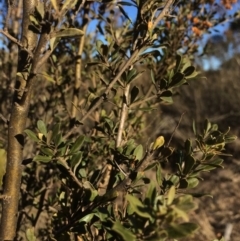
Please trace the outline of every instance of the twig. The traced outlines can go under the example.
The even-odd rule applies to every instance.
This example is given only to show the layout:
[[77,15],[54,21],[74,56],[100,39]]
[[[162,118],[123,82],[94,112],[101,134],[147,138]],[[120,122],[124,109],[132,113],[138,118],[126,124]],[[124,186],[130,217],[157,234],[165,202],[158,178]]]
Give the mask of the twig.
[[159,15],[154,22],[152,26],[152,29],[154,29],[157,25],[164,17],[166,15],[168,15],[168,12],[171,6],[174,2],[176,0],[168,0],[163,9]]
[[230,241],[231,235],[233,228],[233,224],[229,223],[226,225],[226,226],[224,234],[224,240],[226,241]]
[[1,29],[0,28],[0,33],[1,33],[5,36],[10,40],[22,48],[24,48],[24,47],[20,42],[20,41],[15,38],[6,31]]
[[0,28],[0,33],[1,33],[14,43],[18,45],[19,47],[28,52],[28,53],[32,58],[33,54],[30,50],[23,46],[21,42],[17,39],[15,38],[7,32],[1,29]]
[[60,164],[64,166],[68,173],[78,186],[81,188],[83,187],[82,183],[80,182],[71,169],[65,159],[61,158],[60,158],[57,160],[61,163]]
[[[79,46],[77,55],[77,59],[75,69],[75,82],[72,99],[71,117],[71,119],[75,119],[76,117],[76,112],[78,104],[79,98],[78,99],[79,90],[82,80],[81,76],[82,64],[82,56],[85,40],[85,35],[83,35],[82,37],[81,35],[79,42]],[[85,33],[88,25],[86,23],[83,28],[83,32]]]
[[122,139],[122,135],[124,128],[125,121],[128,113],[128,103],[130,87],[130,84],[128,84],[125,89],[123,96],[122,107],[120,117],[120,122],[118,130],[117,140],[116,143],[116,147],[119,147],[121,144]]
[[74,15],[74,19],[76,19],[78,13],[79,13],[83,6],[86,2],[86,0],[83,0],[79,6],[79,7],[75,13]]
[[153,95],[149,97],[148,97],[147,96],[149,95],[147,94],[146,93],[146,97],[148,98],[143,99],[144,100],[139,100],[130,105],[130,108],[133,108],[139,105],[141,105],[146,102],[154,99],[158,97],[158,95]]
[[175,133],[181,122],[182,118],[185,113],[184,111],[181,115],[180,119],[179,119],[178,123],[174,129],[174,131],[172,133],[167,145],[168,148],[170,144]]

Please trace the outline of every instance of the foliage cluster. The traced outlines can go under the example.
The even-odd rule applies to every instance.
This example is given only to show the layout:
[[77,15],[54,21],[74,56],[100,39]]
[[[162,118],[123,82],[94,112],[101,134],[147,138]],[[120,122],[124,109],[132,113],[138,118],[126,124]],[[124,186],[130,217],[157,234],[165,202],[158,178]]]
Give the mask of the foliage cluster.
[[[197,77],[198,73],[192,63],[193,54],[197,51],[197,42],[201,35],[195,30],[208,31],[210,27],[224,21],[225,17],[220,18],[216,21],[217,13],[210,10],[216,5],[211,1],[166,1],[91,2],[85,1],[66,1],[60,2],[53,0],[36,3],[27,16],[28,26],[23,25],[23,31],[31,32],[33,44],[22,38],[21,43],[17,40],[20,34],[13,24],[19,26],[19,19],[14,17],[17,10],[24,15],[24,5],[9,5],[6,17],[6,29],[1,31],[11,41],[8,46],[12,55],[5,50],[1,54],[6,60],[1,67],[4,78],[1,91],[4,96],[9,96],[14,93],[8,89],[14,81],[13,72],[17,77],[18,85],[13,88],[17,94],[12,107],[24,107],[25,101],[29,99],[31,106],[28,116],[28,127],[24,132],[29,138],[28,143],[33,140],[36,144],[25,148],[27,158],[21,161],[25,166],[22,179],[21,190],[20,209],[17,228],[18,236],[28,240],[101,240],[162,240],[182,238],[191,234],[197,229],[197,225],[189,222],[188,213],[196,207],[193,199],[203,195],[191,191],[201,180],[200,174],[222,166],[225,144],[234,140],[235,136],[230,135],[228,131],[219,131],[218,126],[206,120],[201,131],[197,131],[193,124],[195,140],[186,139],[182,148],[177,149],[170,145],[173,135],[167,143],[163,135],[149,140],[144,133],[147,113],[163,104],[171,104],[178,87],[187,85]],[[9,127],[23,120],[15,118],[8,100],[3,100],[2,113],[7,126],[7,112],[12,113]],[[132,21],[125,7],[138,9],[136,20]],[[20,60],[17,65],[13,42],[19,46]],[[89,33],[86,29],[97,19],[96,30]],[[172,169],[166,170],[161,167],[166,163],[171,163]],[[143,84],[138,78],[144,74],[148,75]],[[1,138],[2,146],[7,146],[7,138]],[[30,89],[34,92],[30,99],[27,93]],[[8,163],[12,160],[8,146]],[[5,159],[5,154],[2,150],[1,160]],[[14,141],[9,134],[8,143]],[[9,202],[7,195],[2,202]],[[149,171],[154,178],[148,178]],[[6,176],[11,166],[8,164]]]

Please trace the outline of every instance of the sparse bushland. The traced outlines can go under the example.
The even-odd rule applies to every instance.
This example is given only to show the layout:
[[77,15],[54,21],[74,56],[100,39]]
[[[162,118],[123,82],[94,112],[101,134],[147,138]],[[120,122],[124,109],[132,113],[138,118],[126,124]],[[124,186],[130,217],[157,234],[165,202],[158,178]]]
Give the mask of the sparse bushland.
[[[171,145],[179,125],[173,125],[174,131],[168,138],[163,134],[157,135],[156,130],[148,128],[149,122],[148,113],[160,108],[162,104],[171,104],[177,91],[181,91],[180,87],[198,79],[198,73],[192,62],[199,38],[215,24],[226,20],[211,10],[215,7],[212,1],[201,2],[175,1],[116,2],[52,1],[25,1],[14,4],[9,3],[8,9],[5,13],[5,27],[1,32],[7,39],[5,43],[10,52],[2,51],[2,81],[1,96],[6,96],[1,105],[1,116],[4,123],[0,128],[4,134],[8,126],[8,136],[1,136],[1,162],[7,161],[6,170],[2,169],[3,185],[1,225],[1,240],[12,240],[17,239],[34,240],[166,240],[182,238],[190,235],[197,229],[197,225],[189,221],[188,213],[196,208],[194,198],[205,195],[191,191],[201,182],[201,173],[222,167],[225,145],[236,138],[229,133],[230,129],[220,130],[217,125],[205,120],[201,129],[197,129],[193,123],[194,138],[189,139],[186,133],[182,146],[177,148]],[[136,20],[132,22],[125,7],[135,8],[138,12]],[[224,2],[221,7],[228,9],[234,1]],[[144,83],[138,80],[145,74]],[[154,134],[148,135],[146,129],[150,130]],[[170,163],[171,168],[162,168]],[[94,21],[97,26],[91,27]]]

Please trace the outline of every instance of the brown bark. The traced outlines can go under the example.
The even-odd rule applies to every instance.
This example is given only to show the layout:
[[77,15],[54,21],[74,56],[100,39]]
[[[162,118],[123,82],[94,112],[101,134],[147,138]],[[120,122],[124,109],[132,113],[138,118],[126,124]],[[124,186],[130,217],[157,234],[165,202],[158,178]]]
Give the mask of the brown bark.
[[[23,0],[23,12],[22,31],[21,44],[22,48],[19,49],[18,59],[18,73],[21,73],[16,78],[15,91],[12,106],[11,114],[8,131],[7,165],[4,183],[4,195],[2,209],[2,213],[0,231],[0,240],[13,240],[16,234],[16,230],[18,215],[18,210],[19,198],[21,182],[24,139],[23,132],[24,131],[28,114],[30,102],[34,81],[35,75],[29,74],[28,69],[33,59],[31,54],[37,46],[38,38],[37,34],[30,30],[29,29],[30,22],[29,18],[29,14],[33,14],[37,3],[37,0]],[[36,59],[39,56],[35,56]]]

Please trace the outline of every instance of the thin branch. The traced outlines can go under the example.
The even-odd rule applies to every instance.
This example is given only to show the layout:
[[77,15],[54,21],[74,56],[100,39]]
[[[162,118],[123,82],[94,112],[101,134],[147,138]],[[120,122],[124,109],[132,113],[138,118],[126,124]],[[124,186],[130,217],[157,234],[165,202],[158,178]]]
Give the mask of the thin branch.
[[24,48],[23,45],[18,41],[20,40],[18,40],[11,35],[5,30],[0,29],[0,33],[1,33],[5,36],[10,40],[22,48]]
[[120,117],[120,122],[118,130],[117,140],[116,143],[116,147],[119,147],[121,144],[122,139],[122,135],[124,128],[125,121],[128,113],[128,103],[130,87],[130,84],[128,84],[125,89],[123,96],[122,107]]
[[19,40],[15,38],[7,32],[1,29],[0,28],[0,33],[1,33],[14,43],[16,44],[22,49],[28,52],[28,53],[32,58],[33,54],[32,51],[31,51],[23,46],[23,45]]
[[[152,95],[152,96],[146,98],[142,100],[137,101],[130,105],[130,108],[133,108],[139,105],[141,105],[148,101],[155,99],[159,96],[155,95]],[[146,96],[148,96],[147,94]]]
[[167,145],[168,148],[170,144],[175,133],[181,122],[182,118],[185,113],[184,111],[181,115],[179,120],[178,123],[174,129],[174,131],[172,133]]
[[[71,114],[71,119],[75,119],[76,117],[77,108],[79,100],[78,96],[79,92],[79,90],[82,80],[81,76],[82,66],[82,56],[85,40],[85,35],[82,35],[79,42],[79,46],[77,55],[77,59],[75,69],[75,83],[73,92]],[[85,33],[88,25],[86,23],[83,28],[83,32]]]
[[169,11],[169,8],[170,10],[172,4],[173,4],[175,0],[168,0],[163,9],[154,22],[152,26],[152,29],[154,29],[157,25],[164,17],[164,16],[168,15]]
[[81,188],[83,187],[82,183],[80,182],[74,173],[69,166],[66,160],[62,158],[60,158],[57,160],[61,163],[60,164],[64,166],[68,173],[78,186]]
[[83,0],[79,6],[79,7],[75,13],[74,15],[74,19],[76,19],[77,15],[83,7],[86,2],[86,0]]

